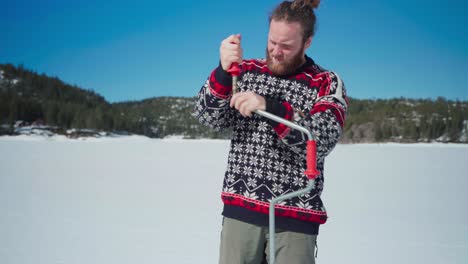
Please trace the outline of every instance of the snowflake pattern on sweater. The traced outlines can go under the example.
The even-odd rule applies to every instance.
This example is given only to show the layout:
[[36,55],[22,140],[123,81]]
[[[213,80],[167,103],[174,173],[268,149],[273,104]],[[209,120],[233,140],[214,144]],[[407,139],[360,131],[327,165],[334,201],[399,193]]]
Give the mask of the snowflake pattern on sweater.
[[[231,78],[219,66],[211,74],[199,93],[194,115],[200,122],[216,130],[231,128],[233,132],[223,186],[222,197],[225,206],[237,206],[246,210],[268,214],[269,203],[273,198],[305,188],[309,181],[304,172],[306,165],[306,145],[307,137],[302,133],[255,114],[251,117],[242,117],[236,109],[229,107],[229,101],[232,95]],[[266,98],[274,105],[266,110],[307,128],[315,134],[317,143],[317,168],[320,173],[313,182],[314,187],[310,193],[281,202],[276,208],[276,215],[281,218],[293,218],[298,220],[323,224],[327,218],[326,210],[320,198],[324,185],[324,160],[338,142],[343,129],[347,106],[346,92],[343,83],[336,73],[324,70],[307,57],[307,62],[294,74],[287,76],[274,76],[269,70],[264,60],[244,60],[240,65],[242,72],[238,82],[238,91],[252,91]]]

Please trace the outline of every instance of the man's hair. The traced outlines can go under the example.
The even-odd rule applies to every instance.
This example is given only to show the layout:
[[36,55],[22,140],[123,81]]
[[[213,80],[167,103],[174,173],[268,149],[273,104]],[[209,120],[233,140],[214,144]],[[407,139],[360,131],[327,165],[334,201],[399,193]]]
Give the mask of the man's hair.
[[320,3],[320,0],[296,0],[292,1],[284,1],[277,6],[273,11],[269,18],[270,24],[272,20],[279,21],[285,21],[289,23],[294,22],[299,22],[303,29],[303,40],[304,42],[310,37],[314,35],[316,30],[316,17],[314,11],[314,9],[318,7]]

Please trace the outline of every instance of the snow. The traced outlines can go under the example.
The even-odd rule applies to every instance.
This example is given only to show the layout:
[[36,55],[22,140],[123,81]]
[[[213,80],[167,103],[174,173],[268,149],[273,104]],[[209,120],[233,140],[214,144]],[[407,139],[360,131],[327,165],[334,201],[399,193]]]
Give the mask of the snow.
[[[4,75],[5,72],[2,70],[0,70],[0,81],[4,80],[5,79],[6,79]],[[20,82],[20,80],[15,78],[16,79],[10,80],[10,83],[14,85],[15,85]]]
[[48,130],[50,128],[46,126],[24,126],[20,127],[15,125],[15,133],[17,133],[21,135],[35,135],[44,137],[45,136],[49,137],[54,136],[54,133],[52,131]]
[[464,120],[463,123],[463,127],[460,138],[459,139],[460,142],[468,142],[468,120]]
[[[39,264],[62,263],[72,264],[129,263],[217,263],[222,209],[220,192],[230,142],[223,140],[186,140],[176,137],[165,139],[151,139],[139,136],[82,139],[74,140],[61,136],[24,136],[0,137],[0,263],[17,264]],[[318,243],[319,249],[317,263],[324,264],[347,263],[468,263],[468,210],[465,204],[468,199],[468,183],[467,170],[468,145],[428,143],[424,144],[362,144],[337,146],[326,162],[324,201],[330,217],[327,223],[321,227]]]

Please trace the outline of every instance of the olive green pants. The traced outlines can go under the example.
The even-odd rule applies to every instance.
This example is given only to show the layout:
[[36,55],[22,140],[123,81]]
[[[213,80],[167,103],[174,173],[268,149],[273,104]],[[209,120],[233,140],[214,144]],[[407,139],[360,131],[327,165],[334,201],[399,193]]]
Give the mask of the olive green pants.
[[[262,227],[250,224],[229,218],[224,217],[223,222],[223,226],[221,234],[220,255],[219,264],[261,264],[269,260],[269,234],[268,227]],[[276,230],[275,235],[275,251],[276,255],[275,264],[315,264],[314,250],[315,251],[317,235],[311,235],[287,231]]]

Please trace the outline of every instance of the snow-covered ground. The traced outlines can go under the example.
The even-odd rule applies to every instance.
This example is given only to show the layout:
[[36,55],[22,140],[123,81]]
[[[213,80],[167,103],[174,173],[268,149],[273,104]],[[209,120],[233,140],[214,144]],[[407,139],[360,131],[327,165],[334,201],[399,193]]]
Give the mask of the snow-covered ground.
[[[108,264],[153,263],[217,263],[221,215],[220,191],[227,157],[228,141],[212,140],[158,140],[141,137],[132,137],[71,140],[57,136],[49,138],[29,136],[0,137],[0,264]],[[339,145],[329,157],[326,164],[326,182],[323,198],[329,212],[330,220],[321,228],[318,243],[319,248],[317,264],[357,263],[361,264],[390,263],[468,263],[468,145],[420,144],[409,145],[389,144],[359,145]]]

